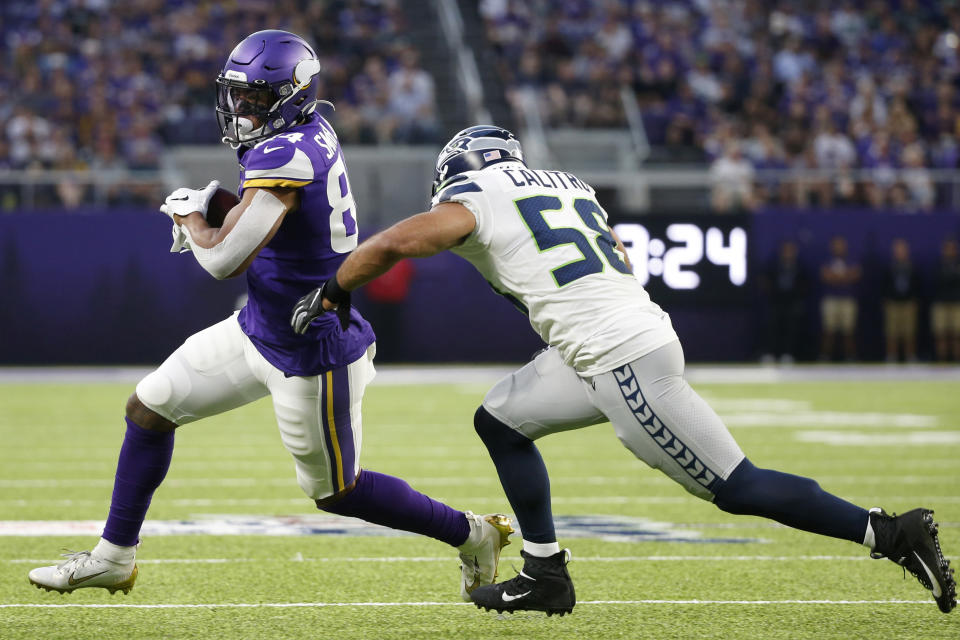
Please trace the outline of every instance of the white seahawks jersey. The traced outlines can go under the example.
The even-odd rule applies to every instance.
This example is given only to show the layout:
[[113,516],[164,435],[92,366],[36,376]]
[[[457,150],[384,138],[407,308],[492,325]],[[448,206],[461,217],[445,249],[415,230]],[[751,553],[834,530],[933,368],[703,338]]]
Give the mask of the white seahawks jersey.
[[591,376],[611,370],[677,339],[667,314],[655,304],[625,263],[607,226],[607,214],[596,201],[593,188],[566,172],[529,169],[519,162],[502,162],[484,169],[454,176],[437,191],[432,204],[450,201],[461,203],[475,215],[478,225],[463,244],[451,250],[471,262],[493,287],[528,314],[532,326],[545,342],[559,349],[562,359],[582,376]]

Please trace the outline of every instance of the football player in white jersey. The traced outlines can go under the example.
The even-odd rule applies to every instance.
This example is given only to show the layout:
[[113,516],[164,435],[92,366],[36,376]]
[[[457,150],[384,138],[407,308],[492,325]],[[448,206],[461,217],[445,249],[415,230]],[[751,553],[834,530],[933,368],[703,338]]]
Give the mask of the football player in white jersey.
[[668,315],[652,301],[632,272],[622,244],[606,223],[607,216],[590,186],[568,173],[527,168],[519,142],[509,131],[493,126],[474,126],[460,132],[446,145],[438,158],[431,210],[408,218],[361,244],[322,287],[303,297],[294,308],[291,323],[297,332],[328,310],[345,311],[351,291],[378,276],[403,257],[426,257],[448,249],[470,261],[495,289],[520,308],[549,347],[489,391],[475,415],[475,428],[487,447],[522,531],[524,568],[514,579],[476,589],[470,596],[477,606],[500,611],[535,610],[562,614],[572,611],[576,594],[566,566],[570,555],[558,545],[552,520],[548,475],[534,441],[544,435],[610,421],[623,444],[649,466],[661,470],[691,493],[712,502],[725,512],[763,516],[796,528],[864,544],[875,558],[886,557],[908,569],[932,594],[943,613],[956,606],[955,581],[941,551],[931,510],[919,508],[894,517],[877,508],[868,511],[828,493],[810,479],[753,466],[717,415],[683,378],[684,356]]

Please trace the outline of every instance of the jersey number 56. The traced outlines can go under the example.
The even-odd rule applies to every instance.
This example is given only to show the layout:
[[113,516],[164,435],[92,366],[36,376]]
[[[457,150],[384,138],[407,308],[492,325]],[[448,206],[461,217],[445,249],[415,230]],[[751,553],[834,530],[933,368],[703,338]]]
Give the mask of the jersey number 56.
[[603,211],[597,202],[587,198],[577,198],[573,200],[572,207],[586,227],[585,231],[574,227],[551,227],[543,216],[545,212],[562,210],[564,204],[558,196],[537,195],[514,201],[517,209],[533,236],[540,251],[545,252],[564,245],[573,245],[583,257],[563,264],[551,270],[554,280],[559,288],[590,274],[604,271],[604,261],[619,273],[630,274],[631,270],[623,260],[603,216]]

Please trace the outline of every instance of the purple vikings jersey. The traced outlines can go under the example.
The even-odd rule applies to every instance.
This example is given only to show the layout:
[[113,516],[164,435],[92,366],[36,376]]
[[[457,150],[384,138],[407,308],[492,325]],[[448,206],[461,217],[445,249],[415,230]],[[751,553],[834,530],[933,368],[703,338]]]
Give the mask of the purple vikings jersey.
[[241,168],[240,191],[252,187],[300,189],[299,207],[288,213],[274,237],[260,251],[247,270],[248,302],[239,315],[240,326],[259,351],[270,363],[289,376],[310,376],[347,365],[362,356],[375,339],[371,327],[356,310],[351,310],[351,325],[343,332],[335,314],[326,314],[314,321],[304,335],[295,334],[290,325],[291,311],[298,299],[330,278],[357,243],[356,207],[350,190],[343,157],[337,137],[329,123],[317,114],[311,114],[304,123],[238,152]]

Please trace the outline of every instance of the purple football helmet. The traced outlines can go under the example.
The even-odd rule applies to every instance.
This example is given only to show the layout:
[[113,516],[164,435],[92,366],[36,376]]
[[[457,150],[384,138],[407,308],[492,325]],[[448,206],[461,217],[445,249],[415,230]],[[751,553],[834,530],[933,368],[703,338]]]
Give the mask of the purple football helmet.
[[249,35],[233,49],[217,79],[217,115],[224,142],[236,147],[249,146],[258,141],[277,134],[296,123],[315,108],[316,87],[312,81],[321,71],[320,63],[312,47],[302,38],[292,33],[280,30],[262,30]]

